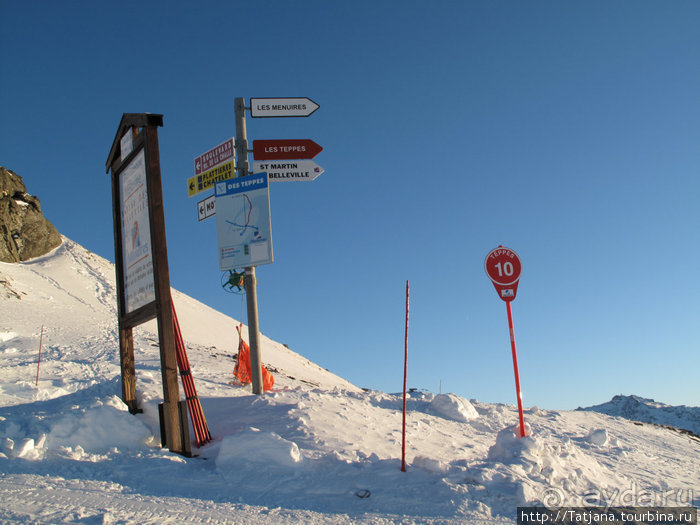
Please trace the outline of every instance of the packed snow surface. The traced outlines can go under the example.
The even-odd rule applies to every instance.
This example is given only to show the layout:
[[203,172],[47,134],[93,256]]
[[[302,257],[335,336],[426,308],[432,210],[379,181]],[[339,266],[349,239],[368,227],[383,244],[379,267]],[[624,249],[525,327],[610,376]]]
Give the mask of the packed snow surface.
[[[525,410],[528,436],[519,439],[517,409],[511,405],[485,403],[449,394],[411,393],[407,403],[407,472],[400,471],[402,395],[363,390],[263,336],[263,362],[277,379],[272,393],[254,397],[249,386],[234,385],[232,372],[238,341],[235,329],[238,322],[174,290],[173,295],[197,388],[214,439],[187,459],[161,448],[157,409],[162,393],[155,321],[135,329],[137,388],[142,414],[130,415],[121,400],[114,270],[112,264],[65,238],[62,246],[46,256],[22,264],[0,264],[0,523],[162,524],[421,523],[431,524],[514,523],[518,505],[700,505],[700,440],[690,434],[589,411]],[[41,363],[36,382],[41,340]]]

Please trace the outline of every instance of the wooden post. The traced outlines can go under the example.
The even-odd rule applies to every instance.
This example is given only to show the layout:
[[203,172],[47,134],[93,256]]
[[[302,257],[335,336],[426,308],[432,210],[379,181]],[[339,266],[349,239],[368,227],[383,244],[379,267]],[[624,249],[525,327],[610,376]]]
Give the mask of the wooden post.
[[122,399],[127,406],[130,413],[134,414],[142,411],[138,407],[136,394],[135,373],[135,364],[133,342],[133,328],[120,328],[120,356],[122,387]]
[[179,398],[179,388],[176,349],[172,309],[165,229],[164,212],[157,131],[156,126],[146,126],[144,130],[145,138],[146,166],[149,201],[149,214],[152,236],[153,271],[156,300],[156,314],[158,329],[162,379],[164,400],[166,408],[165,415],[169,439],[168,446],[171,451],[184,453],[182,438],[181,422],[178,408]]

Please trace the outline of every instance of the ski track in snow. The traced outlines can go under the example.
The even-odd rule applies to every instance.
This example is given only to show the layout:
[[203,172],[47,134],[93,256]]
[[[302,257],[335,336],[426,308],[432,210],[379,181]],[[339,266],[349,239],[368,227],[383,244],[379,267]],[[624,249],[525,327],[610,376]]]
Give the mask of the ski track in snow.
[[[237,322],[173,290],[196,385],[214,440],[196,451],[197,457],[185,459],[160,448],[157,406],[162,396],[159,352],[154,320],[134,329],[138,400],[144,412],[132,417],[121,402],[114,270],[112,264],[65,238],[63,245],[47,256],[16,265],[0,264],[0,277],[11,280],[12,292],[0,298],[0,523],[161,524],[257,523],[362,524],[512,524],[518,504],[592,505],[629,504],[629,495],[640,498],[640,504],[700,505],[700,438],[596,412],[526,409],[529,436],[519,440],[513,431],[518,412],[513,405],[483,403],[454,396],[414,392],[407,402],[407,473],[400,472],[402,396],[376,391],[364,391],[263,336],[263,360],[276,376],[275,389],[264,396],[252,396],[249,388],[230,384],[238,340],[232,335]],[[44,328],[39,385],[35,386],[41,324]]]

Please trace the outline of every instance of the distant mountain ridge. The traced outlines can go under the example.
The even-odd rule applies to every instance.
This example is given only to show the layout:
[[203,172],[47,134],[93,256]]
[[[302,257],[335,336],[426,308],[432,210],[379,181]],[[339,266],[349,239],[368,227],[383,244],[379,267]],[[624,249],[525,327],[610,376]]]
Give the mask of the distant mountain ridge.
[[672,406],[649,399],[634,395],[616,395],[609,402],[585,408],[580,408],[576,410],[592,411],[636,421],[678,428],[689,431],[700,437],[700,407],[684,406]]

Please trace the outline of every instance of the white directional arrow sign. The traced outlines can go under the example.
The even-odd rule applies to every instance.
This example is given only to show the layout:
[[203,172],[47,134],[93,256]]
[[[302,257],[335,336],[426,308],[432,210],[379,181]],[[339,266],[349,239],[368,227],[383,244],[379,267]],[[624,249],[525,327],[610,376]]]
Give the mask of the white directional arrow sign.
[[273,160],[269,161],[257,161],[253,162],[253,173],[268,172],[269,182],[280,181],[313,181],[319,176],[324,173],[324,169],[312,160],[280,160],[276,161]]
[[311,100],[305,97],[303,98],[250,98],[251,110],[251,116],[256,118],[267,117],[307,117],[317,110],[320,106]]
[[206,199],[199,201],[197,205],[198,213],[198,220],[202,221],[216,214],[215,207],[215,195],[212,195]]

